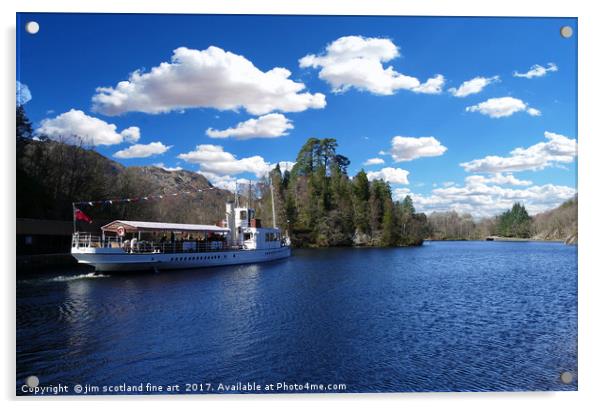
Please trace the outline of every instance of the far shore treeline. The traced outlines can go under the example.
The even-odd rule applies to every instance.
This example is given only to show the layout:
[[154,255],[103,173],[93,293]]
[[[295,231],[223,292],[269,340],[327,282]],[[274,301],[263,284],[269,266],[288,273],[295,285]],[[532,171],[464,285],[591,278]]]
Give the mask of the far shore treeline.
[[[289,233],[294,246],[301,247],[357,246],[419,246],[425,239],[444,240],[481,240],[491,236],[577,242],[577,196],[557,208],[531,217],[520,202],[497,217],[476,220],[472,215],[453,212],[437,212],[427,215],[417,212],[409,195],[399,201],[394,200],[390,185],[382,180],[369,180],[363,169],[351,178],[348,174],[349,159],[337,152],[337,140],[328,138],[323,139],[309,138],[301,148],[292,169],[283,171],[278,166],[250,189],[240,189],[239,196],[242,203],[250,202],[265,225],[272,226],[272,207],[269,180],[273,184],[277,226]],[[34,139],[31,125],[22,107],[17,107],[17,218],[72,220],[72,202],[116,198],[141,198],[145,196],[203,190],[203,192],[155,201],[141,201],[83,208],[97,223],[81,228],[97,228],[102,223],[117,219],[130,219],[188,223],[216,223],[223,219],[225,202],[234,199],[233,193],[223,189],[205,189],[212,186],[203,175],[185,170],[168,171],[152,166],[123,166],[86,147],[70,145],[38,135]]]

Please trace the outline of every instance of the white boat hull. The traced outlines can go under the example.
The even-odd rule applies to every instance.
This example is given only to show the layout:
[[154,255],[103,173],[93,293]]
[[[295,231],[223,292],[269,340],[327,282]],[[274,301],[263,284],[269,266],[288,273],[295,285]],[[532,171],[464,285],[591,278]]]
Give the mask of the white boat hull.
[[94,266],[96,271],[107,272],[115,272],[142,271],[147,270],[154,271],[165,270],[188,269],[254,263],[271,261],[290,257],[291,251],[289,246],[274,248],[253,250],[223,251],[217,251],[197,253],[190,252],[178,253],[127,253],[119,249],[77,248],[72,250],[72,254],[80,263]]

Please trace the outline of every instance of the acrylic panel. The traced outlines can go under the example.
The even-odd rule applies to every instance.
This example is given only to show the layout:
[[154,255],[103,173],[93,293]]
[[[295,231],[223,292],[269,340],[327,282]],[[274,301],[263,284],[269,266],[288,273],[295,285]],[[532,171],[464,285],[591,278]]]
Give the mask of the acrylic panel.
[[53,395],[425,392],[466,391],[577,391],[577,19],[464,17],[17,13],[16,144],[17,206],[16,395]]

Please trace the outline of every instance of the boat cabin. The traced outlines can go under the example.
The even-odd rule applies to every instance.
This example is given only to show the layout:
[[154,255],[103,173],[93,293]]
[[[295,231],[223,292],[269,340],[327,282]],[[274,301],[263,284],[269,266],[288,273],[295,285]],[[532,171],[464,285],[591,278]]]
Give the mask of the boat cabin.
[[73,239],[72,248],[107,248],[130,253],[168,253],[245,250],[279,249],[283,244],[281,233],[278,228],[265,228],[261,226],[261,221],[255,218],[255,212],[253,208],[236,207],[231,203],[226,204],[226,219],[221,226],[212,225],[169,223],[138,221],[116,220],[101,227],[102,237],[97,237],[89,234],[75,233]]

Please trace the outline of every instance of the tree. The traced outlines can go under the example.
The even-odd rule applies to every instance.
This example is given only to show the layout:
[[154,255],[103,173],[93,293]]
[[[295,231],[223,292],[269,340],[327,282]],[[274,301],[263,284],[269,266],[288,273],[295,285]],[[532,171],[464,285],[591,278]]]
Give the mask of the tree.
[[23,106],[19,104],[16,109],[16,138],[31,138],[33,134],[33,131],[31,123],[27,116]]
[[[332,138],[309,138],[300,149],[291,172],[282,175],[280,184],[285,217],[289,222],[289,232],[293,243],[299,246],[345,246],[354,244],[355,239],[362,245],[377,245],[392,246],[421,244],[428,230],[426,216],[417,216],[410,196],[406,198],[403,203],[397,203],[393,200],[391,189],[388,183],[382,180],[369,181],[366,172],[362,170],[352,179],[346,174],[351,161],[345,156],[337,152],[338,142]],[[270,204],[269,199],[264,197],[261,205],[262,209]],[[401,219],[405,217],[405,233],[401,227]]]
[[359,232],[367,234],[370,233],[370,225],[368,211],[369,213],[370,183],[368,180],[366,172],[362,169],[357,174],[354,178],[352,187],[353,195],[354,221],[355,226],[358,228]]
[[499,235],[507,237],[528,238],[531,234],[531,228],[532,220],[523,204],[519,203],[515,203],[511,210],[506,211],[498,218],[497,229]]

